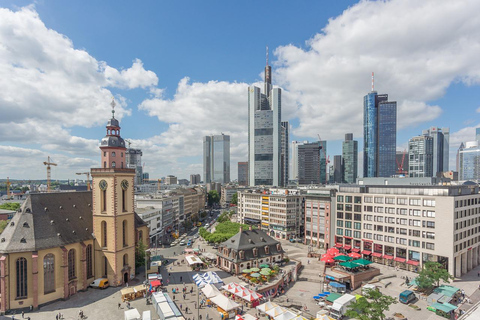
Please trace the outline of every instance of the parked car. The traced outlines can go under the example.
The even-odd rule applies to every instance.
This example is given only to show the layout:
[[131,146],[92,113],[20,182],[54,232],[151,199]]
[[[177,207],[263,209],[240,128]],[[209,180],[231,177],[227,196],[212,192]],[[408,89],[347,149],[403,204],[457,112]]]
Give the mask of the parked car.
[[416,298],[415,294],[413,291],[409,290],[406,290],[401,293],[400,293],[399,297],[399,301],[404,304],[408,304],[415,300]]
[[186,244],[185,240],[181,240],[179,244],[182,246],[185,246]]

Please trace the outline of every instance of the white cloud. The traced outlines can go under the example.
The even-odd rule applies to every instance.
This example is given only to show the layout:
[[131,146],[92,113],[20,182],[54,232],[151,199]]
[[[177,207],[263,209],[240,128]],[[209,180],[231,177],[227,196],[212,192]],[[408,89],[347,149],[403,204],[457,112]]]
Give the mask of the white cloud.
[[275,74],[280,84],[298,96],[301,105],[298,114],[301,126],[294,131],[297,135],[314,137],[319,131],[326,139],[340,139],[345,132],[354,132],[357,136],[362,135],[363,115],[363,96],[370,91],[370,72],[376,71],[376,90],[380,93],[388,93],[390,100],[398,101],[398,125],[400,129],[434,119],[441,114],[441,106],[431,106],[427,102],[441,97],[452,82],[461,81],[468,85],[477,85],[480,80],[480,36],[478,32],[480,21],[476,16],[480,9],[480,2],[464,1],[425,1],[408,0],[404,1],[364,1],[344,11],[342,15],[330,20],[327,26],[318,34],[308,41],[306,50],[290,45],[277,48],[275,52],[279,59]]
[[133,63],[132,67],[128,69],[119,71],[116,69],[109,66],[105,66],[105,75],[109,84],[120,88],[125,88],[132,89],[140,87],[145,88],[157,85],[158,81],[158,78],[154,72],[145,70],[143,66],[142,60],[136,59]]

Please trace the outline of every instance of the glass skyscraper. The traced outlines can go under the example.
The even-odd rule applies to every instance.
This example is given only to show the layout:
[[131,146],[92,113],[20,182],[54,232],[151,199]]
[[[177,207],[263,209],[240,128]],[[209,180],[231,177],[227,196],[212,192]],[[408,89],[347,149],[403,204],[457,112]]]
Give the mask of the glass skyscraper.
[[355,184],[358,173],[358,142],[353,140],[353,134],[348,132],[345,136],[345,140],[342,144],[342,153],[343,169],[344,171],[343,176],[343,180],[347,183]]
[[473,141],[469,142],[466,142],[464,146],[459,149],[459,180],[470,180],[478,182],[480,181],[480,149],[478,141]]
[[203,164],[204,166],[204,179],[205,183],[215,182],[224,183],[230,182],[230,136],[222,134],[220,135],[205,136],[203,140],[204,154]]
[[378,95],[376,91],[373,91],[364,96],[364,168],[363,177],[389,177],[395,175],[396,167],[395,157],[396,153],[396,132],[397,106],[395,101],[388,101],[388,95],[384,94]]

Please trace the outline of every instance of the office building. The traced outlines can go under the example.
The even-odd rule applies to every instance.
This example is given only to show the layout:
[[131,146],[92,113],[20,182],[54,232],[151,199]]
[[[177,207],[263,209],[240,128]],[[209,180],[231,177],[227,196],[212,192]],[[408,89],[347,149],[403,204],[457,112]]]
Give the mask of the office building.
[[409,177],[433,177],[434,175],[433,169],[434,147],[434,138],[430,136],[426,135],[410,138],[408,145],[408,152],[409,166],[408,173]]
[[396,102],[388,101],[388,94],[378,94],[374,91],[373,80],[373,73],[372,75],[372,91],[364,96],[364,173],[363,177],[389,177],[395,175],[396,169],[396,163],[395,159],[396,151],[396,129],[397,107]]
[[191,174],[190,177],[190,184],[193,185],[199,184],[201,182],[201,178],[200,174]]
[[292,167],[289,175],[291,180],[298,182],[298,146],[309,142],[307,141],[302,141],[304,142],[298,141],[292,141],[292,146],[291,159]]
[[248,142],[249,186],[263,185],[268,186],[279,186],[281,181],[281,88],[272,88],[271,79],[271,68],[268,64],[268,58],[265,70],[264,93],[262,93],[260,88],[253,86],[249,86],[248,91]]
[[358,142],[353,139],[353,134],[348,132],[345,136],[345,139],[342,144],[342,150],[343,172],[343,178],[344,182],[354,184],[358,175]]
[[334,158],[333,165],[333,169],[332,182],[336,184],[344,182],[343,181],[343,167],[342,156],[340,155],[335,155]]
[[298,146],[298,184],[322,184],[321,165],[321,142],[314,142],[312,143],[306,143]]
[[281,121],[281,150],[280,159],[281,173],[281,177],[280,186],[287,186],[289,179],[289,121]]
[[327,184],[328,182],[327,167],[330,162],[328,158],[327,157],[327,141],[325,140],[321,140],[319,141],[320,149],[320,183],[323,184]]
[[174,185],[178,184],[178,180],[176,176],[170,175],[168,175],[165,179],[165,184],[168,185]]
[[125,153],[126,159],[126,164],[127,168],[134,169],[135,169],[135,185],[139,185],[143,183],[143,171],[142,162],[141,158],[143,154],[141,150],[142,149],[139,149],[127,148]]
[[[365,257],[372,257],[372,261],[413,271],[422,269],[426,261],[440,262],[454,277],[459,277],[476,267],[479,263],[480,251],[480,238],[478,234],[480,219],[476,218],[480,213],[478,209],[480,202],[479,185],[396,185],[395,179],[390,179],[387,186],[382,178],[381,185],[340,186],[337,193],[336,210],[331,226],[335,229],[335,234],[331,240],[338,247],[342,247],[348,252],[359,252]],[[397,181],[412,179],[406,179],[396,178]]]
[[207,183],[213,182],[226,183],[230,182],[230,136],[222,134],[220,135],[205,136],[203,140],[203,154],[204,182]]
[[442,128],[433,127],[422,131],[422,134],[433,138],[433,150],[432,165],[433,175],[443,172],[449,171],[449,128]]
[[238,162],[238,184],[241,186],[248,186],[248,162]]
[[459,149],[458,153],[459,163],[459,180],[470,180],[478,182],[480,181],[480,150],[479,141],[471,141],[465,143],[463,147]]
[[247,190],[238,192],[238,196],[237,221],[246,224],[256,225],[262,230],[272,237],[280,239],[293,239],[303,234],[303,221],[304,223],[303,212],[304,202],[299,190],[293,189],[269,189],[268,192]]
[[330,234],[331,230],[330,225],[330,221],[335,210],[332,206],[332,201],[334,202],[336,198],[334,189],[314,189],[308,190],[304,196],[305,200],[305,206],[304,210],[305,214],[304,229],[305,230],[304,243],[313,247],[322,248],[330,247],[329,239],[331,238]]

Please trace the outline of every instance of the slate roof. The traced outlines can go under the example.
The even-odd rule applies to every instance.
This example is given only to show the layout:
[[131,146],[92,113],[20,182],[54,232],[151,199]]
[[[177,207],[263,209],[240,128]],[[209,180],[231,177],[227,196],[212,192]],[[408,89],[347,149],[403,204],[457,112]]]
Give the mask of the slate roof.
[[0,253],[35,251],[50,248],[58,247],[92,239],[93,227],[91,206],[92,200],[92,195],[90,190],[85,192],[51,193],[42,193],[30,194],[20,210],[13,218],[0,236]]
[[[235,262],[248,261],[259,258],[263,258],[284,253],[284,249],[280,247],[279,251],[276,245],[280,242],[271,237],[264,231],[257,229],[251,230],[244,230],[238,233],[226,241],[220,244],[217,254],[218,255],[228,260]],[[238,252],[243,249],[245,255],[244,259],[240,259]],[[224,248],[232,249],[227,257],[224,253]],[[258,253],[256,257],[253,254],[253,248],[257,248]],[[266,253],[265,247],[269,245],[269,254]]]

